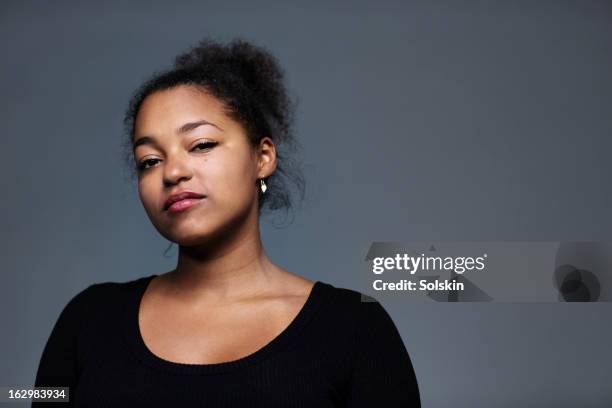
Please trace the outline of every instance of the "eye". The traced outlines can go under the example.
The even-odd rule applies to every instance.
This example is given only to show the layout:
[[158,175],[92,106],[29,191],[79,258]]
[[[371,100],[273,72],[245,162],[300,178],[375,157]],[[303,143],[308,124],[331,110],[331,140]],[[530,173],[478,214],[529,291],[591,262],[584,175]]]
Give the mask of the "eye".
[[[142,171],[147,169],[151,167],[153,165],[155,164],[160,160],[156,159],[149,159],[142,161],[138,166],[138,170]],[[148,166],[149,163],[151,166]]]
[[[143,171],[148,169],[155,165],[159,160],[157,159],[148,159],[141,162],[137,167],[139,171]],[[201,142],[194,146],[193,151],[201,151],[209,149],[217,145],[219,142]]]
[[[194,150],[199,151],[208,149],[214,147],[219,142],[200,142],[191,150]],[[199,147],[202,147],[202,149],[199,149]]]

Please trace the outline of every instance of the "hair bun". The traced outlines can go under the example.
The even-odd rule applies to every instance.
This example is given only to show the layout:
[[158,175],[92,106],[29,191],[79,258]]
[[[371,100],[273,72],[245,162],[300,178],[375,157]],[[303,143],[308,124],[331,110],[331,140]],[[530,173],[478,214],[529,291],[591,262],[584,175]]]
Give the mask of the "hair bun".
[[274,87],[282,80],[283,76],[277,60],[265,49],[240,39],[235,39],[225,46],[209,39],[204,39],[199,42],[197,46],[193,47],[186,52],[177,56],[174,65],[175,69],[200,70],[206,70],[212,67],[221,68],[225,66],[239,71],[242,81],[252,89],[262,89],[268,83]]

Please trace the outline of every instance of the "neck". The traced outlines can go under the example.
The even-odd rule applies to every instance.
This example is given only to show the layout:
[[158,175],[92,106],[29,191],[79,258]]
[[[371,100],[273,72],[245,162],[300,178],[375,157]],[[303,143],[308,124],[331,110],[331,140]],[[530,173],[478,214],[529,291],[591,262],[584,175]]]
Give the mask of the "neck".
[[272,286],[273,281],[279,274],[279,268],[274,265],[266,255],[261,241],[256,208],[245,221],[240,223],[238,227],[230,227],[224,228],[222,235],[209,239],[207,243],[195,246],[179,246],[178,260],[176,269],[168,273],[168,282],[172,289],[187,297],[199,298],[204,295],[207,299],[221,302],[253,296],[258,293],[263,293]]

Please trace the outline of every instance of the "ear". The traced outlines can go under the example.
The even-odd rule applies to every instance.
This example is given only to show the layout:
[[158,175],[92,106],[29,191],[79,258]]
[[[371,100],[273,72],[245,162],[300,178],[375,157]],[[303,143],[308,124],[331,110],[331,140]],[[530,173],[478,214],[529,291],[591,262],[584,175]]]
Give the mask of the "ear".
[[274,143],[270,137],[263,137],[260,141],[257,151],[257,178],[259,179],[268,177],[275,171],[277,162],[276,157],[276,151]]

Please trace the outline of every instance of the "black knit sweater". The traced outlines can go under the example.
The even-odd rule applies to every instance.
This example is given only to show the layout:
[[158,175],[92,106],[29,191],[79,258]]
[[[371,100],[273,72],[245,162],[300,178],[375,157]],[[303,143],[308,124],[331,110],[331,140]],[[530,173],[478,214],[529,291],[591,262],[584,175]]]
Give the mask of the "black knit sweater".
[[[379,302],[356,291],[317,281],[303,308],[283,332],[258,351],[237,360],[215,364],[195,365],[172,362],[156,356],[144,344],[138,325],[138,312],[141,299],[148,284],[156,274],[124,283],[108,282],[91,285],[72,298],[60,315],[44,348],[35,380],[35,386],[70,386],[70,404],[51,403],[47,406],[108,407],[318,407],[420,407],[418,386],[410,358],[399,333],[389,315]],[[44,402],[33,402],[32,407],[46,406]]]

